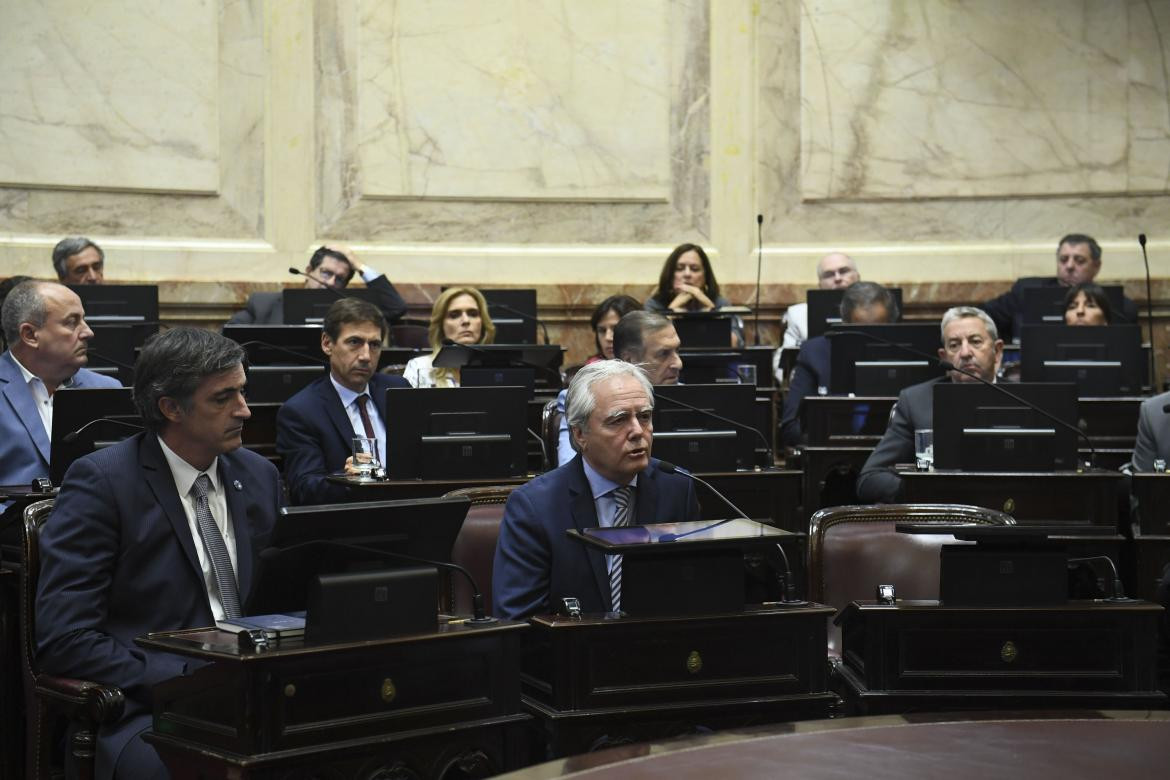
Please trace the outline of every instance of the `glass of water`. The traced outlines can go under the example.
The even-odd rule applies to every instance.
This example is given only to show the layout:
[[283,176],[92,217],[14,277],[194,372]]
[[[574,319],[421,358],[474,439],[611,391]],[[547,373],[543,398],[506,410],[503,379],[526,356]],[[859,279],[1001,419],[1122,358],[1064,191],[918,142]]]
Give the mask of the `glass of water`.
[[353,439],[353,465],[357,472],[358,478],[362,480],[373,480],[375,472],[380,465],[376,438],[356,436]]
[[918,429],[914,433],[916,468],[920,471],[930,471],[933,467],[933,429]]

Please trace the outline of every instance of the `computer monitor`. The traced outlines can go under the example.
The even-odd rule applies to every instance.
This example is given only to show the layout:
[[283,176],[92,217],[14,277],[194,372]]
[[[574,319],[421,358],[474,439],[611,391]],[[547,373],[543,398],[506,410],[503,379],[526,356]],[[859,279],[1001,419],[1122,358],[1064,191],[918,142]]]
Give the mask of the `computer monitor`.
[[659,385],[655,387],[654,427],[652,453],[656,457],[694,471],[709,472],[749,469],[755,466],[755,447],[760,438],[755,425],[755,387],[750,385],[707,384],[703,385]]
[[[130,386],[133,381],[133,369],[137,356],[137,352],[146,339],[148,327],[141,324],[98,322],[89,324],[94,336],[88,343],[86,368],[116,378],[125,386]],[[153,333],[158,327],[148,328]]]
[[488,305],[489,314],[496,329],[495,342],[499,344],[537,344],[537,294],[535,289],[480,289]]
[[1073,383],[1023,383],[1004,385],[1005,389],[1063,421],[1073,427],[1058,425],[1034,409],[1009,397],[995,388],[973,382],[944,382],[935,384],[933,398],[934,410],[933,429],[934,467],[938,469],[958,469],[974,471],[993,471],[1072,470],[1077,467],[1077,389]]
[[[840,307],[845,288],[827,289],[811,289],[806,292],[807,312],[808,338],[824,334],[831,325],[841,322]],[[893,295],[900,314],[902,310],[902,288],[890,287],[886,289]]]
[[[1032,286],[1023,288],[1023,303],[1022,320],[1023,324],[1065,324],[1065,301],[1069,288],[1058,284],[1049,286]],[[1111,305],[1114,323],[1125,324],[1123,288],[1119,285],[1103,285],[1102,287]]]
[[133,402],[131,387],[118,388],[85,388],[61,389],[54,393],[52,432],[50,439],[50,479],[54,485],[60,485],[69,466],[80,457],[129,437],[143,429],[142,421]]
[[157,332],[159,319],[158,290],[157,285],[68,285],[80,298],[85,312],[87,323],[120,323],[139,324],[146,328],[143,338]]
[[247,391],[249,403],[262,402],[284,402],[317,379],[325,376],[326,369],[325,365],[250,365],[247,370]]
[[432,362],[438,368],[460,368],[460,384],[464,386],[498,386],[510,383],[528,388],[528,396],[532,397],[534,388],[559,391],[562,384],[560,370],[564,349],[558,345],[511,344],[451,344],[443,347]]
[[687,384],[738,384],[741,380],[738,371],[739,366],[750,365],[756,367],[756,384],[761,390],[774,386],[771,360],[774,347],[767,346],[739,348],[719,347],[692,347],[683,341],[679,353],[683,366],[680,375],[680,382]]
[[318,324],[282,325],[226,324],[222,331],[224,336],[235,341],[244,348],[250,365],[323,365],[326,361],[321,349],[322,326]]
[[461,387],[457,388],[388,388],[386,398],[387,473],[390,479],[500,478],[521,476],[527,472],[527,390],[522,387]]
[[366,288],[345,289],[341,291],[321,288],[287,288],[282,291],[284,323],[292,325],[322,323],[330,307],[339,299],[345,297],[360,298],[377,306],[379,302],[374,292]]
[[714,311],[702,311],[700,312],[667,312],[681,343],[689,348],[703,347],[726,348],[732,345],[731,339],[733,319],[733,314]]
[[378,555],[379,551],[450,563],[452,550],[470,505],[466,497],[452,497],[288,507],[280,510],[267,549],[260,551],[252,592],[246,610],[248,614],[265,614],[305,609],[309,583],[319,575],[377,568],[396,568],[418,565]]
[[944,372],[935,358],[940,345],[940,331],[937,323],[851,324],[837,323],[828,330],[831,345],[829,393],[836,395],[896,396],[905,387],[942,376]]
[[1060,325],[1023,325],[1021,337],[1021,382],[1074,382],[1081,397],[1102,397],[1141,394],[1147,365],[1141,344],[1141,329],[1139,325],[1077,326]]

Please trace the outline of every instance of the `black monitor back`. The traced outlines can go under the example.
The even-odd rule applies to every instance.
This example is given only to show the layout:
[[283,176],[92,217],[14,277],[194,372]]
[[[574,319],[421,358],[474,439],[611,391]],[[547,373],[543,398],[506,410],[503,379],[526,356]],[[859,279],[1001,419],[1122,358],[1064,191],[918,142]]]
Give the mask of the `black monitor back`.
[[[845,288],[823,290],[819,289],[811,289],[806,291],[807,311],[808,338],[824,334],[832,324],[841,323],[840,308]],[[899,313],[903,310],[901,288],[889,287],[888,289],[896,301]]]
[[[1022,313],[1023,324],[1065,324],[1065,298],[1070,288],[1060,285],[1023,287],[1023,297],[1024,307]],[[1111,305],[1114,323],[1125,324],[1123,303],[1124,299],[1123,288],[1119,285],[1103,285],[1102,287]]]
[[505,478],[525,475],[527,462],[527,390],[523,387],[461,387],[457,388],[391,388],[386,391],[387,471],[390,479]]
[[284,323],[290,325],[322,323],[331,305],[342,297],[359,298],[377,306],[379,302],[374,292],[366,288],[345,289],[341,291],[319,288],[302,288],[287,288],[282,291]]
[[[348,503],[284,508],[280,510],[267,549],[261,551],[247,610],[250,615],[305,609],[309,583],[319,575],[413,565],[376,554],[378,550],[429,560],[450,562],[452,549],[471,503],[465,497]],[[348,549],[342,545],[369,549]]]
[[105,322],[114,323],[139,323],[148,329],[142,338],[157,332],[159,319],[158,290],[157,285],[106,285],[67,285],[80,297],[88,324]]
[[690,348],[702,347],[725,348],[732,346],[731,335],[734,315],[714,311],[704,312],[668,312],[669,316],[680,340],[680,344]]
[[[937,358],[929,359],[923,355],[936,356],[940,345],[940,332],[937,323],[916,322],[883,324],[834,324],[829,331],[831,344],[829,393],[836,395],[894,396],[907,386],[942,376],[944,372],[937,362]],[[880,343],[879,338],[901,346]]]
[[223,327],[222,334],[244,347],[250,365],[324,365],[325,357],[321,350],[322,326],[318,324],[280,325],[228,324]]
[[1147,365],[1141,344],[1141,329],[1139,325],[1077,326],[1060,325],[1023,325],[1021,337],[1021,382],[1074,382],[1081,397],[1102,397],[1141,394]]
[[[142,428],[142,421],[133,402],[131,387],[118,388],[79,388],[58,390],[54,395],[52,433],[50,439],[50,479],[54,485],[60,485],[68,468],[75,460],[96,450],[134,435]],[[94,421],[110,419],[120,422]],[[65,441],[74,433],[73,441]]]
[[496,328],[495,342],[499,344],[537,344],[537,294],[535,289],[480,289],[488,305],[490,316]]
[[687,384],[738,384],[740,380],[737,369],[741,365],[752,365],[756,367],[757,387],[762,388],[770,388],[774,385],[771,362],[774,347],[768,346],[738,348],[732,349],[725,345],[719,348],[689,347],[684,341],[679,351],[683,365],[680,375],[680,382]]
[[125,386],[130,386],[133,381],[133,370],[138,350],[148,336],[157,331],[157,325],[153,326],[141,324],[101,322],[88,323],[95,336],[88,342],[88,361],[86,367],[91,370],[117,378]]
[[1072,470],[1077,467],[1077,390],[1072,383],[1022,383],[1004,385],[1005,389],[1062,420],[1074,429],[1058,425],[1040,413],[988,386],[973,382],[938,382],[933,389],[933,431],[934,467],[941,469],[959,469],[975,471],[1029,471]]
[[[692,471],[711,472],[753,468],[755,447],[759,437],[750,430],[755,428],[755,387],[750,385],[707,384],[703,385],[659,385],[655,387],[654,431],[652,453],[655,457],[674,463]],[[732,420],[738,426],[672,402],[674,400]]]
[[278,366],[264,366],[250,365],[247,370],[247,387],[249,403],[258,402],[284,402],[317,379],[325,376],[326,370],[325,365],[299,366],[292,365]]

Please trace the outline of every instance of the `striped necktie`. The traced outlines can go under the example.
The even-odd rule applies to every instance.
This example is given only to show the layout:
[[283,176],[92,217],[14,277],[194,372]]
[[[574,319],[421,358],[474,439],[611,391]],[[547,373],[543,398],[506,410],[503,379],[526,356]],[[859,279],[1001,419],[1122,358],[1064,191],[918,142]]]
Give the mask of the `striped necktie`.
[[[633,487],[629,485],[615,489],[612,494],[616,507],[614,515],[613,527],[629,526],[631,520],[633,503]],[[621,608],[622,556],[616,554],[611,556],[609,573],[610,578],[612,612],[619,612]]]
[[196,500],[196,518],[204,548],[211,562],[225,618],[230,619],[241,617],[241,613],[235,575],[226,545],[210,510],[207,496],[212,484],[208,474],[204,473],[198,476],[190,490]]

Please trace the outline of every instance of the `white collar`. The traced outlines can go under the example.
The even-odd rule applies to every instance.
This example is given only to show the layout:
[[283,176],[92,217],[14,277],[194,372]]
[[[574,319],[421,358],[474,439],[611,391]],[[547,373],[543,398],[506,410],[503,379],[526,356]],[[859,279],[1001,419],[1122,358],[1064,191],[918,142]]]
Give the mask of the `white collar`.
[[206,473],[211,481],[213,491],[217,493],[221,490],[217,466],[218,462],[218,455],[205,471],[200,471],[186,461],[167,446],[159,435],[157,438],[171,471],[180,497],[187,496],[199,475]]

